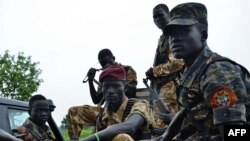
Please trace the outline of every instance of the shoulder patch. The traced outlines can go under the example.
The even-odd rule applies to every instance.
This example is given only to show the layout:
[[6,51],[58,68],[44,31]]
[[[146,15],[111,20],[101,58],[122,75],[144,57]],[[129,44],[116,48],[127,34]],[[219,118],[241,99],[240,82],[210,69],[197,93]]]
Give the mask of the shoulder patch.
[[213,91],[209,97],[209,101],[212,107],[217,108],[228,106],[231,106],[235,104],[237,99],[237,98],[235,94],[232,89],[231,89],[227,87],[220,87]]

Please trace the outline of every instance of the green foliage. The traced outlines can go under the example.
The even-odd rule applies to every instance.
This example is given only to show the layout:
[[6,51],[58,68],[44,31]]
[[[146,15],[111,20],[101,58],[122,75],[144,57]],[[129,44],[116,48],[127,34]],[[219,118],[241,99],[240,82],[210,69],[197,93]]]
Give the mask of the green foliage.
[[68,128],[68,124],[67,119],[68,115],[64,116],[66,117],[63,117],[63,121],[62,119],[60,128],[68,129],[66,128]]
[[40,73],[41,75],[42,70],[36,67],[40,63],[38,62],[32,62],[31,60],[31,56],[26,57],[23,52],[18,53],[17,57],[14,55],[10,55],[8,50],[2,55],[0,55],[0,94],[2,97],[27,101],[32,94],[33,93],[37,91],[40,84],[43,80],[39,78]]
[[[92,131],[91,127],[86,127],[88,126],[84,127],[79,138],[80,139],[82,139],[92,134]],[[68,130],[64,129],[61,130],[63,136],[65,140],[65,141],[69,141],[70,140],[68,134]]]

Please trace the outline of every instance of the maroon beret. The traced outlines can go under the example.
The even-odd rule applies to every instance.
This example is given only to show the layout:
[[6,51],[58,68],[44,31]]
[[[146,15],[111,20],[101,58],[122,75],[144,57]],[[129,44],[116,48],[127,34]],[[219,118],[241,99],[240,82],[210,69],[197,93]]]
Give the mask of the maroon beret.
[[99,77],[99,82],[101,82],[101,83],[107,80],[126,80],[126,75],[125,70],[122,66],[116,65],[115,66],[111,66],[104,69],[101,73]]

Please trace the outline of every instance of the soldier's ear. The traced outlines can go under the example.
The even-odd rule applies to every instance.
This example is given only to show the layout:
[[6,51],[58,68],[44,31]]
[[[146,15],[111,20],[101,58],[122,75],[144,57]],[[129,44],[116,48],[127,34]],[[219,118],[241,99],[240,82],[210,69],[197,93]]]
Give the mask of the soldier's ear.
[[207,30],[206,32],[205,30],[201,32],[201,40],[203,41],[207,40],[208,36]]

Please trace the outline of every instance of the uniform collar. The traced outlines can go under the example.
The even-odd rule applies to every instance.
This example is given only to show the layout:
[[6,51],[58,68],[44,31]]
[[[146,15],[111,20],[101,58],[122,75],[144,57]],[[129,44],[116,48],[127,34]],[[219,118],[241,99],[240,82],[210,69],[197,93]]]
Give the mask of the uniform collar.
[[128,100],[127,96],[121,105],[115,113],[110,111],[108,111],[107,107],[104,108],[104,112],[103,119],[104,121],[108,121],[108,125],[115,124],[112,122],[115,122],[120,123],[122,119],[124,111],[125,111],[128,101]]
[[183,75],[182,82],[181,82],[185,87],[189,87],[193,81],[194,77],[193,75],[195,75],[199,73],[200,68],[202,65],[213,52],[212,52],[208,46],[205,46],[203,50],[200,53],[191,66],[188,70],[185,70]]
[[46,125],[44,125],[46,128],[46,130],[45,130],[41,128],[36,124],[28,118],[23,124],[23,126],[28,127],[32,127],[33,131],[32,129],[33,134],[38,136],[42,138],[44,136],[46,136],[52,139],[54,139],[54,137],[52,133],[50,128]]

